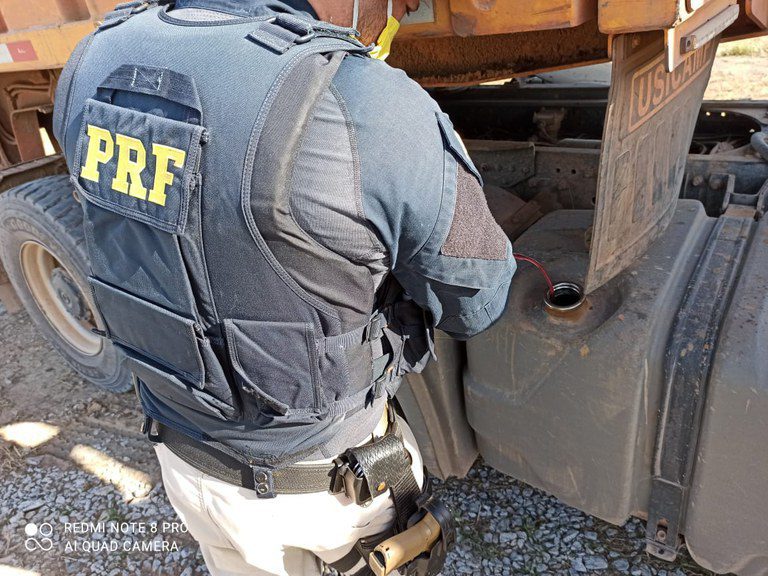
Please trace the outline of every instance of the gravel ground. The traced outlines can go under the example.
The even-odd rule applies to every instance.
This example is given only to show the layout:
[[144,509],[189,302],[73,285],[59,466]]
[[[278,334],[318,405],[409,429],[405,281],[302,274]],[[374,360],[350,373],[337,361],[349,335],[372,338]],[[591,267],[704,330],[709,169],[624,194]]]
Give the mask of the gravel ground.
[[444,575],[472,574],[493,575],[518,575],[551,574],[574,576],[584,574],[648,576],[673,576],[708,575],[713,574],[701,568],[684,552],[674,564],[658,561],[644,553],[644,523],[634,518],[621,527],[614,526],[565,505],[555,498],[528,486],[478,462],[465,479],[451,479],[439,486],[438,491],[453,510],[458,523],[458,545],[451,555]]
[[[157,465],[151,451],[136,430],[141,418],[131,394],[114,396],[94,388],[68,369],[34,329],[25,313],[9,317],[0,306],[0,575],[44,576],[105,574],[109,576],[158,574],[188,576],[207,573],[195,542],[176,523],[175,514],[165,498]],[[622,527],[612,526],[566,506],[559,501],[478,463],[466,479],[437,483],[437,490],[453,509],[459,525],[457,546],[450,556],[444,575],[578,574],[679,576],[705,574],[685,553],[674,566],[653,560],[643,552],[643,523],[634,519]],[[19,423],[30,422],[39,436],[34,447],[19,446],[18,438],[31,436]]]

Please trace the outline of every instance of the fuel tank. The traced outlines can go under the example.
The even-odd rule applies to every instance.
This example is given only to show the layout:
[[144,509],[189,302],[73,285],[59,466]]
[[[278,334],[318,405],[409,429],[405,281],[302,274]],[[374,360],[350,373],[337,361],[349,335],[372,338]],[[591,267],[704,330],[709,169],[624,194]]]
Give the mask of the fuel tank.
[[[680,467],[689,460],[691,469],[681,474],[683,505],[680,511],[680,531],[685,533],[688,547],[698,562],[715,571],[754,575],[768,573],[768,411],[768,228],[750,216],[709,218],[698,201],[680,200],[667,230],[633,266],[588,296],[573,310],[555,313],[545,304],[547,286],[535,268],[520,266],[504,316],[491,329],[468,342],[464,381],[467,412],[482,456],[489,465],[555,495],[563,501],[618,525],[632,515],[645,517],[649,513],[653,483],[666,473],[665,463]],[[555,281],[583,283],[587,271],[593,211],[563,210],[548,214],[516,241],[515,251],[542,260]],[[685,314],[699,305],[722,313],[722,322],[713,311],[711,329],[683,335]],[[685,354],[699,354],[710,360],[698,378],[680,379]],[[680,426],[680,399],[701,398],[700,416],[687,423],[683,401],[684,425]],[[708,284],[723,275],[723,266],[732,266],[731,282],[713,298],[706,297]]]

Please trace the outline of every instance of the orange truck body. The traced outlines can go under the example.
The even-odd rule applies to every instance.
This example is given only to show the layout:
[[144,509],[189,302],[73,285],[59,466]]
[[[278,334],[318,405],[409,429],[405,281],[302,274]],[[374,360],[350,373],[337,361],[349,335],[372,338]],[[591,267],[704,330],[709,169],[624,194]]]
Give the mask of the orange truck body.
[[[527,41],[530,33],[560,31],[553,39],[568,36],[561,31],[579,28],[583,37],[585,31],[598,38],[608,56],[608,35],[653,30],[663,31],[678,28],[700,15],[705,18],[719,12],[725,6],[737,4],[736,0],[591,0],[432,0],[423,4],[420,16],[404,26],[394,56],[414,66],[428,64],[415,59],[424,52],[409,58],[406,53],[413,43],[444,45],[446,39],[460,43],[469,38],[481,38],[489,43],[519,40],[515,44],[518,55],[525,55],[531,47]],[[79,39],[89,32],[115,6],[113,0],[4,0],[0,5],[0,73],[61,68]],[[768,0],[739,0],[739,19],[728,30],[725,36],[740,37],[765,33],[768,26]],[[585,63],[566,57],[563,48],[551,46],[549,62],[541,60],[542,68],[567,67]],[[490,54],[484,67],[481,55],[467,55],[467,59],[479,64],[475,77],[481,78],[490,63]],[[528,74],[538,69],[509,69],[512,75]],[[443,82],[451,84],[451,78],[447,74]],[[510,63],[519,56],[510,54]],[[545,44],[548,36],[544,35],[541,43]]]
[[[768,0],[424,0],[419,11],[408,18],[395,44],[390,63],[403,69],[425,86],[466,85],[611,60],[612,35],[656,31],[665,38],[667,70],[671,71],[693,50],[718,33],[727,39],[760,35],[768,32]],[[78,41],[94,29],[115,4],[112,0],[1,0],[0,5],[0,170],[48,156],[60,151],[51,134],[51,115],[57,77]]]

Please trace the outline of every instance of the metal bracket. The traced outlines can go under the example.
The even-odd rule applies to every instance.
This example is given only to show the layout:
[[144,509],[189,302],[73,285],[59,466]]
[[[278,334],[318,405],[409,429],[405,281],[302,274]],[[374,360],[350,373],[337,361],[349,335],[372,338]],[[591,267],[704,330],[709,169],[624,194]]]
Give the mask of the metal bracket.
[[736,0],[711,0],[692,13],[692,15],[675,26],[664,30],[665,44],[665,67],[668,72],[672,72],[687,59],[689,55],[715,39],[729,26],[736,20],[739,14],[739,7]]

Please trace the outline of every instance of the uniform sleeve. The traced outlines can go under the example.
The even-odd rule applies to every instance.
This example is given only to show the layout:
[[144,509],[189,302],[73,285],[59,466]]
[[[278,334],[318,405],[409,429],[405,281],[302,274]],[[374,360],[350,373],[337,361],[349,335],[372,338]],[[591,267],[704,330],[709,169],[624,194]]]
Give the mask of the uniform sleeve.
[[[358,89],[346,104],[356,134],[362,201],[366,216],[390,254],[392,272],[409,296],[430,314],[436,327],[460,339],[468,338],[487,328],[503,314],[515,266],[511,244],[492,217],[483,192],[480,175],[466,153],[448,118],[425,92],[402,73],[378,62],[372,62],[376,75],[358,63],[358,71],[351,73],[354,66],[343,67],[336,81],[338,92],[346,94],[352,88],[345,85],[348,75],[356,76]],[[359,89],[363,77],[365,87],[363,99]]]
[[492,216],[483,191],[481,178],[464,150],[446,116],[439,112],[437,116],[443,140],[443,170],[440,179],[431,185],[439,188],[428,193],[436,199],[427,212],[435,221],[434,227],[428,236],[408,239],[416,230],[409,228],[399,230],[399,239],[404,245],[421,244],[416,253],[400,252],[393,268],[393,273],[409,295],[432,314],[436,327],[459,339],[468,338],[486,329],[502,315],[506,307],[511,281],[516,268],[511,244]]

